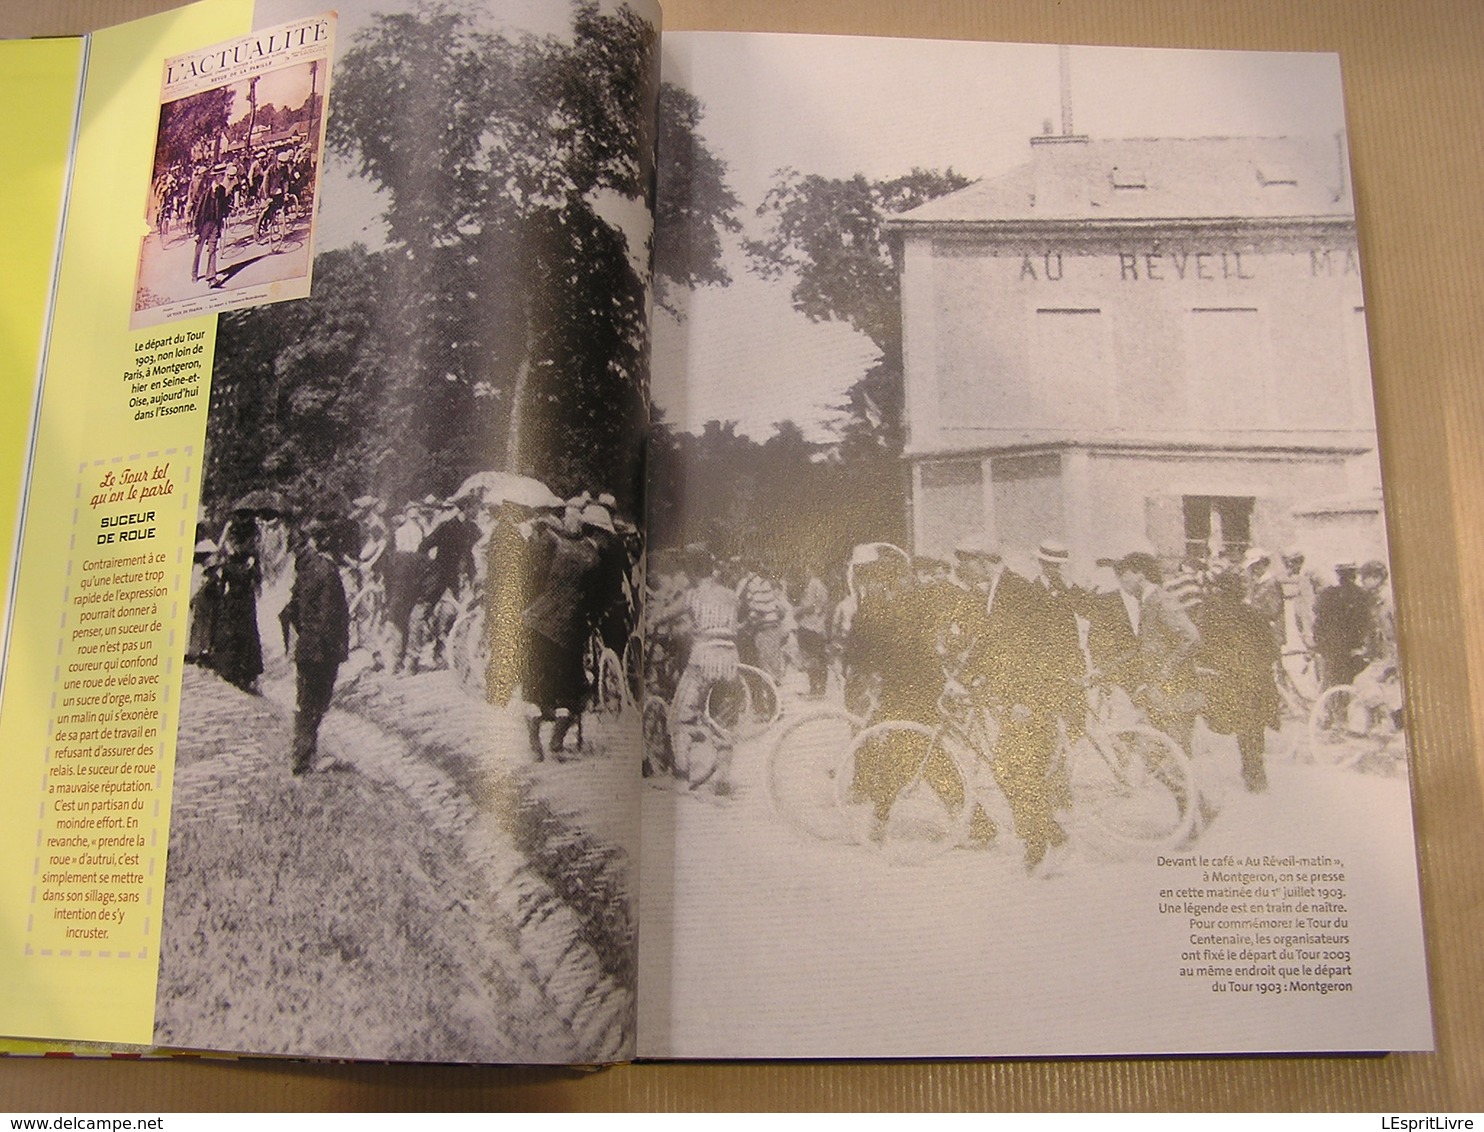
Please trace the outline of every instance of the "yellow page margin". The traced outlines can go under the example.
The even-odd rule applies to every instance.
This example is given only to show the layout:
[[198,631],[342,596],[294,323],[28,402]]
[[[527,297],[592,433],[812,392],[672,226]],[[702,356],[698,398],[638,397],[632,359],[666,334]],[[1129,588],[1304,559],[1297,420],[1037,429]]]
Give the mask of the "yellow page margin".
[[133,333],[128,325],[158,121],[163,59],[250,31],[252,0],[204,0],[199,4],[95,33],[91,42],[81,124],[20,559],[4,699],[0,709],[0,756],[8,789],[0,802],[0,1034],[147,1046],[152,1040],[175,722],[187,612],[183,590],[161,603],[175,649],[166,692],[158,819],[149,830],[153,864],[142,913],[152,933],[129,957],[27,952],[38,863],[44,756],[50,733],[65,579],[87,531],[74,520],[100,469],[170,460],[177,485],[171,516],[153,547],[189,576],[206,415],[204,399],[199,412],[135,422],[123,374],[134,366],[136,342],[168,332],[205,333],[205,372],[210,372],[216,320],[214,314]]

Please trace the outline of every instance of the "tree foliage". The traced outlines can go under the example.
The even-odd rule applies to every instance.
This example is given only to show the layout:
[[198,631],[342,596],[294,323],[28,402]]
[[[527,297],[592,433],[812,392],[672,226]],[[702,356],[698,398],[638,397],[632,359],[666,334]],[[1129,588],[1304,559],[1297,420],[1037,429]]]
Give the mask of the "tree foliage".
[[[628,507],[639,507],[649,348],[647,319],[649,246],[634,246],[635,229],[610,219],[654,203],[658,44],[652,26],[624,6],[612,12],[579,0],[568,37],[509,36],[482,25],[469,9],[438,3],[376,17],[338,64],[326,147],[382,192],[387,246],[319,256],[312,299],[223,316],[214,392],[212,461],[204,488],[215,505],[265,481],[301,497],[326,487],[349,497],[372,490],[392,501],[430,492],[447,493],[472,471],[501,466],[543,478],[557,491],[612,490]],[[675,278],[685,286],[715,276],[702,257]],[[711,223],[726,226],[735,199],[721,194]]]
[[660,91],[658,193],[656,205],[655,258],[660,303],[673,312],[675,308],[664,293],[669,286],[727,285],[732,280],[722,261],[724,236],[742,231],[735,214],[740,202],[726,183],[726,164],[711,152],[699,134],[704,110],[699,100],[680,87],[665,83]]
[[972,183],[951,169],[940,172],[915,168],[905,176],[874,182],[859,174],[840,180],[784,169],[757,212],[767,223],[766,235],[745,245],[755,271],[767,278],[791,278],[794,308],[813,321],[841,320],[868,338],[886,355],[900,352],[901,326],[898,274],[882,224],[889,214],[903,212]]
[[158,138],[152,175],[157,178],[173,165],[184,165],[192,160],[197,146],[206,141],[219,139],[228,122],[234,99],[234,91],[229,87],[221,87],[161,104]]
[[782,421],[769,439],[759,442],[736,432],[736,422],[709,421],[698,436],[658,422],[653,430],[650,453],[651,491],[649,534],[652,546],[680,546],[699,541],[718,554],[755,557],[786,572],[807,569],[822,572],[846,559],[852,545],[872,541],[906,542],[900,506],[904,472],[898,460],[843,455],[838,446],[810,441],[795,422]]
[[757,211],[766,224],[762,237],[744,243],[751,269],[765,278],[790,281],[793,307],[813,321],[842,321],[874,343],[880,356],[846,392],[836,438],[829,444],[810,443],[794,422],[780,422],[777,433],[761,444],[737,435],[734,426],[712,421],[698,438],[658,427],[650,456],[654,488],[650,535],[658,545],[702,539],[713,545],[754,547],[783,565],[802,566],[812,556],[817,567],[840,559],[858,542],[885,540],[906,544],[903,391],[902,327],[898,270],[884,225],[888,217],[969,185],[969,180],[951,171],[914,170],[903,176],[874,182],[861,175],[836,179],[784,170]]

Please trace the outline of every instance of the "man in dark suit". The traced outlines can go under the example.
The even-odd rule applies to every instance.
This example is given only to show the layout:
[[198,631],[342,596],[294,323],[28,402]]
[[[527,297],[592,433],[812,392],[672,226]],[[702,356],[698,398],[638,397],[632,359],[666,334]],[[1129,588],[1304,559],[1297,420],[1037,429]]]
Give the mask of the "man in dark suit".
[[1325,688],[1353,682],[1365,666],[1364,652],[1370,628],[1372,602],[1369,594],[1357,584],[1357,566],[1348,561],[1335,565],[1337,584],[1321,591],[1315,600],[1313,630],[1315,651],[1319,654],[1322,681]]
[[318,730],[331,702],[339,666],[349,655],[349,608],[337,565],[328,554],[331,529],[323,523],[314,522],[303,532],[303,542],[295,561],[295,576],[290,598],[280,615],[286,652],[289,648],[291,627],[298,635],[292,651],[297,677],[292,773],[297,776],[310,769],[316,753]]
[[967,635],[971,641],[962,675],[964,684],[978,688],[999,717],[1000,727],[993,767],[996,779],[1010,806],[1017,834],[1025,844],[1026,871],[1036,871],[1052,848],[1064,845],[1068,837],[1053,816],[1052,792],[1048,778],[1056,741],[1056,719],[1064,705],[1064,691],[1058,679],[1039,662],[1046,645],[1047,599],[1041,587],[1006,568],[998,545],[983,535],[963,538],[955,549],[959,576],[973,595],[964,605]]

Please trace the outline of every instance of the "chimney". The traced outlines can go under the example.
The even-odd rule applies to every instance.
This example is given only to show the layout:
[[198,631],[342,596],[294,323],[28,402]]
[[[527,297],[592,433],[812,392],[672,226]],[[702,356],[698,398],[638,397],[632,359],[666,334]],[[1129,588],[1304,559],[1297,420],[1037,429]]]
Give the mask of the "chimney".
[[1074,134],[1073,128],[1069,50],[1068,44],[1058,45],[1058,56],[1062,134],[1065,138]]

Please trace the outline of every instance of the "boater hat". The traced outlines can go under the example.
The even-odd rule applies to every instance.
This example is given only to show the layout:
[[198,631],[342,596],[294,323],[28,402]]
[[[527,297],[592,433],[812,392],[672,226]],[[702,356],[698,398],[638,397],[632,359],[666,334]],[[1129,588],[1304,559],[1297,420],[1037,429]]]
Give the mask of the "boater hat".
[[1116,573],[1135,572],[1140,574],[1150,581],[1158,584],[1162,582],[1162,574],[1157,559],[1147,552],[1135,551],[1125,555],[1112,565]]
[[959,557],[980,558],[998,562],[1003,558],[999,543],[983,532],[976,532],[963,536],[954,547],[954,554]]
[[1043,562],[1065,565],[1070,559],[1069,549],[1062,543],[1050,540],[1046,540],[1041,543],[1038,549],[1038,559]]
[[611,517],[607,509],[597,503],[589,503],[582,509],[581,518],[583,525],[602,529],[610,533],[615,533]]
[[1253,547],[1246,555],[1243,561],[1244,568],[1250,568],[1262,562],[1271,562],[1272,558],[1271,554],[1262,548]]

